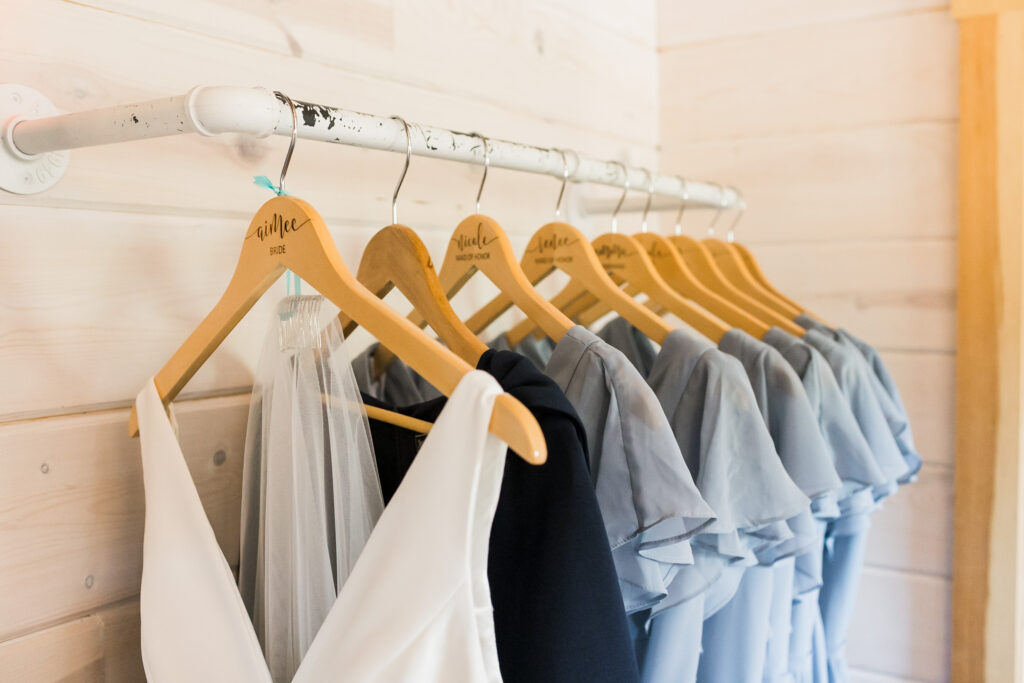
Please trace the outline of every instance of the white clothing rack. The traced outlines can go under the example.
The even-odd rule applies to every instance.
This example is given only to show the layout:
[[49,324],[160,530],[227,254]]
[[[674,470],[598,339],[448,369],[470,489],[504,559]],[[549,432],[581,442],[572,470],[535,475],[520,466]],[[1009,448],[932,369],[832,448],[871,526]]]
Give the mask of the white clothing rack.
[[[0,89],[0,121],[3,142],[0,154],[0,188],[19,193],[38,193],[56,184],[67,165],[69,149],[191,133],[209,136],[225,133],[238,133],[264,137],[272,134],[292,135],[291,109],[268,89],[230,86],[199,86],[184,94],[136,103],[59,115],[44,96],[24,86],[2,85]],[[296,100],[299,138],[405,153],[406,149],[405,128],[395,119]],[[652,187],[654,195],[682,200],[691,207],[740,208],[743,201],[736,191],[709,183],[683,180],[673,176],[655,175],[649,180],[645,170],[626,167],[625,174],[633,191],[641,193]],[[484,159],[483,139],[475,135],[409,122],[413,154],[483,165]],[[563,157],[558,151],[488,137],[487,142],[491,166],[563,178]],[[566,149],[570,181],[623,187],[624,169],[619,163],[595,160]],[[613,208],[604,201],[596,210],[603,211]]]

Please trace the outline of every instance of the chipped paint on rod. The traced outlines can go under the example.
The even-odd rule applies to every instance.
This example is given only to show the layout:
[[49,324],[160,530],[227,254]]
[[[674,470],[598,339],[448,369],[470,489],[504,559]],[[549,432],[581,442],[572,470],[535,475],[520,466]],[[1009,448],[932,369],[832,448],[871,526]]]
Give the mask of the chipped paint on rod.
[[[289,107],[267,89],[229,86],[199,86],[183,95],[94,110],[15,122],[9,138],[21,153],[31,155],[54,151],[190,133],[210,136],[225,133],[251,134],[260,137],[291,134],[291,113]],[[296,100],[301,138],[404,153],[406,148],[404,127],[397,120]],[[482,165],[484,160],[483,140],[476,135],[409,122],[413,154]],[[562,178],[563,160],[558,151],[491,138],[487,141],[491,166]],[[677,177],[655,175],[652,188],[655,195],[685,200],[692,206],[731,207],[741,200],[734,191],[698,181],[681,182]],[[591,159],[567,150],[571,181],[623,187],[623,168],[615,163]],[[647,189],[647,173],[635,167],[625,170],[631,187],[638,191]]]

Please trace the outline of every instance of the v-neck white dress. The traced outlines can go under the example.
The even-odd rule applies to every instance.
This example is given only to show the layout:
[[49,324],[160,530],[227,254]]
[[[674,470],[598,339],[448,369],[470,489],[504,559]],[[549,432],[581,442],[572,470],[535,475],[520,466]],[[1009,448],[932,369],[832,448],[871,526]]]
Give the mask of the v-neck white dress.
[[[504,468],[506,446],[487,431],[494,400],[502,389],[490,375],[474,370],[459,383],[370,537],[349,578],[300,665],[292,683],[351,682],[500,682],[487,571],[488,541]],[[270,674],[230,568],[216,541],[169,420],[151,379],[138,395],[136,403],[140,426],[146,505],[141,608],[142,658],[150,683],[187,681],[229,683],[271,682]]]

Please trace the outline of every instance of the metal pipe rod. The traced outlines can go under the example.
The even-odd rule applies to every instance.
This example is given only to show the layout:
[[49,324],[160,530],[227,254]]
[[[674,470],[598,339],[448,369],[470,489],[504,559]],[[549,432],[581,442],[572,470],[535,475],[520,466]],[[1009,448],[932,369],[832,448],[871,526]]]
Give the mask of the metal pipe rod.
[[[138,103],[41,118],[15,120],[6,135],[20,155],[33,156],[48,152],[189,133],[211,136],[228,132],[260,136],[291,134],[291,110],[268,89],[227,86],[198,86],[185,94]],[[296,100],[301,138],[405,153],[406,147],[405,129],[398,120]],[[476,164],[483,164],[483,142],[475,135],[409,122],[413,154]],[[548,175],[562,179],[563,160],[558,151],[488,137],[490,166]],[[653,194],[687,201],[692,206],[732,206],[741,200],[735,191],[711,184],[658,175],[653,178]],[[623,187],[624,175],[620,165],[569,153],[570,181]],[[633,190],[647,191],[647,174],[639,168],[626,168],[626,175]]]

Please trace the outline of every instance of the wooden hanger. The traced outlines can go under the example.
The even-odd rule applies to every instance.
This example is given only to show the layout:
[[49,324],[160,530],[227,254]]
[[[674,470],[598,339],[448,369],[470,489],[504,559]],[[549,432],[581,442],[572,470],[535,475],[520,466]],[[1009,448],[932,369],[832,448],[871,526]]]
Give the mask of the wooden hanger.
[[697,240],[683,235],[673,235],[668,238],[694,273],[711,289],[767,323],[801,337],[805,331],[790,319],[767,307],[734,286],[721,272],[707,248]]
[[[737,258],[743,271],[758,285],[765,291],[771,294],[780,301],[803,313],[809,313],[809,311],[798,303],[780,292],[771,284],[751,250],[733,240],[732,235],[736,225],[746,209],[746,201],[741,201],[739,212],[733,220],[729,228],[729,239],[724,243],[717,240],[713,242],[721,244],[725,244]],[[705,240],[714,253],[715,250],[710,240]],[[715,258],[718,260],[718,253]]]
[[[695,302],[730,325],[740,328],[760,339],[770,329],[768,325],[707,288],[693,274],[674,248],[664,237],[646,232],[647,218],[653,193],[649,191],[642,219],[643,231],[633,236],[650,258],[656,271],[670,288]],[[561,310],[582,325],[588,326],[611,310],[607,305],[590,296],[577,299]],[[659,312],[668,310],[678,315],[656,297],[649,297],[648,307]],[[631,278],[623,278],[628,284],[626,290],[628,294],[648,293]],[[716,342],[721,338],[709,335],[683,316],[679,317]]]
[[750,313],[709,289],[694,275],[677,251],[665,237],[651,233],[640,233],[633,236],[647,251],[656,267],[668,284],[685,296],[693,300],[726,322],[749,333],[757,338],[761,338],[771,327]]
[[[429,433],[433,426],[431,422],[386,409],[360,402],[357,408],[364,411],[369,419],[384,422],[412,431],[423,434]],[[330,393],[321,392],[321,398],[323,403],[340,400],[337,396]],[[350,401],[350,409],[357,407],[355,401]]]
[[492,306],[483,308],[464,322],[473,333],[480,333],[513,303],[548,336],[557,342],[574,324],[539,293],[516,261],[512,245],[504,231],[493,219],[476,213],[463,220],[454,231],[439,274],[442,286],[449,297],[454,296],[478,270],[497,286],[506,304],[498,310]]
[[[578,320],[576,316],[580,310],[589,309],[598,299],[576,281],[571,281],[549,301],[570,319],[579,324],[587,325]],[[544,333],[530,319],[524,319],[507,330],[505,334],[507,342],[510,348],[515,348],[524,339],[532,334],[538,340],[545,338]],[[628,285],[624,290],[632,297],[636,295],[636,292],[630,292]],[[602,314],[611,311],[611,307],[606,305],[607,309]],[[494,299],[488,305],[495,303],[498,299]],[[581,307],[578,302],[584,302]]]
[[807,311],[797,303],[783,294],[773,286],[764,273],[758,262],[749,249],[741,243],[734,242],[730,244],[734,250],[740,257],[753,277],[767,290],[771,292],[792,306],[801,310],[801,312],[807,313]]
[[[670,325],[630,296],[617,285],[607,273],[594,248],[583,234],[573,226],[562,222],[551,222],[539,229],[531,239],[521,262],[523,270],[532,283],[538,283],[557,268],[569,275],[571,279],[562,297],[572,298],[586,292],[609,304],[616,313],[627,320],[655,342],[661,344],[672,329]],[[510,345],[520,340],[509,337]],[[497,302],[491,302],[487,307],[496,306]]]
[[[666,283],[676,291],[694,301],[732,326],[742,329],[756,338],[762,338],[771,326],[704,286],[692,273],[677,251],[665,237],[651,233],[638,233],[632,236],[647,252],[655,267]],[[588,295],[570,303],[568,307],[560,307],[566,315],[584,326],[589,326],[610,311],[610,307]],[[648,307],[659,313],[665,312],[667,308],[652,300],[647,303]],[[624,290],[632,296],[642,293],[642,289],[631,285]]]
[[[698,240],[680,234],[681,218],[682,212],[679,213],[676,224],[676,234],[667,239],[676,248],[691,271],[708,288],[765,323],[775,326],[797,336],[803,336],[804,330],[789,318],[768,307],[739,289],[722,273],[709,249]],[[716,218],[722,213],[720,208]]]
[[[392,196],[392,224],[377,232],[364,249],[356,278],[368,289],[382,299],[394,286],[398,288],[450,350],[474,367],[488,347],[465,326],[452,309],[435,271],[429,252],[419,236],[409,227],[397,224],[397,198],[408,170],[412,152],[408,126],[402,117],[392,116],[404,125],[407,144],[405,165]],[[379,376],[396,356],[381,343],[374,354],[374,375]],[[341,312],[339,317],[346,339],[358,324]]]
[[744,208],[742,203],[734,220],[728,231],[728,241],[719,240],[712,236],[702,240],[702,244],[705,245],[726,278],[739,289],[765,306],[790,319],[794,318],[801,313],[799,309],[790,305],[762,287],[753,277],[740,256],[732,247],[732,238],[735,226],[742,216]]
[[[383,298],[393,287],[397,287],[447,347],[474,368],[488,347],[456,315],[434,270],[430,255],[422,241],[412,229],[406,226],[395,224],[386,227],[374,235],[364,250],[357,273],[357,279],[379,298]],[[374,374],[379,377],[396,355],[382,343],[374,353]],[[346,338],[358,324],[340,312],[339,316]]]
[[726,278],[739,289],[769,308],[791,319],[799,315],[800,310],[779,299],[762,287],[753,277],[740,257],[732,248],[731,243],[711,237],[700,240],[707,248]]
[[[269,200],[257,211],[245,235],[238,263],[225,292],[211,311],[153,379],[164,406],[169,403],[267,289],[289,268],[378,338],[385,341],[415,370],[445,395],[449,395],[471,367],[396,313],[357,281],[346,268],[323,220],[310,204],[295,197],[279,196]],[[542,431],[534,417],[524,405],[509,394],[501,394],[496,399],[488,428],[527,462],[539,464],[546,460],[547,450]],[[293,122],[292,141],[282,170],[281,191],[297,132],[297,119],[294,105],[287,99],[292,108]],[[133,407],[130,419],[130,435],[138,434],[137,414]]]
[[[659,274],[647,252],[633,237],[616,232],[617,214],[629,191],[630,186],[626,169],[622,166],[624,177],[623,193],[612,215],[612,231],[600,236],[591,243],[605,269],[617,284],[629,283],[633,285],[654,303],[663,307],[717,344],[729,329],[724,323],[682,296],[670,287]],[[654,189],[649,187],[647,203],[643,218],[644,227]],[[648,185],[652,175],[647,170]]]
[[741,243],[734,242],[730,245],[740,257],[753,277],[767,290],[783,301],[797,309],[803,314],[810,316],[830,327],[835,327],[819,315],[809,310],[784,294],[774,286],[764,273],[760,265],[749,249]]
[[[614,310],[655,341],[661,343],[671,330],[670,326],[630,297],[609,277],[593,247],[579,230],[567,223],[556,221],[544,225],[533,235],[521,261],[522,271],[534,286],[557,268],[571,277],[567,290],[577,296],[589,292],[608,302]],[[473,330],[486,319],[493,320],[512,304],[505,294],[500,294],[466,322]],[[563,151],[563,182],[556,209],[556,216],[560,211],[561,202],[568,177],[568,164]],[[524,335],[507,339],[514,346]]]
[[484,148],[484,172],[477,196],[476,204],[477,212],[463,220],[456,228],[450,240],[439,275],[441,286],[449,299],[456,294],[477,271],[483,272],[509,302],[495,313],[492,309],[478,311],[465,325],[477,335],[513,303],[548,336],[557,342],[574,324],[537,292],[517,262],[513,248],[505,232],[495,220],[479,213],[480,202],[489,164],[488,141],[481,136]]
[[[602,317],[611,312],[611,308],[591,295],[587,295],[573,299],[556,297],[557,300],[567,302],[562,310],[578,324],[588,328],[595,324]],[[642,302],[644,306],[661,317],[667,312],[666,308],[648,299]],[[631,298],[642,294],[641,289],[635,284],[627,283],[623,289]],[[562,293],[572,294],[563,291]]]

